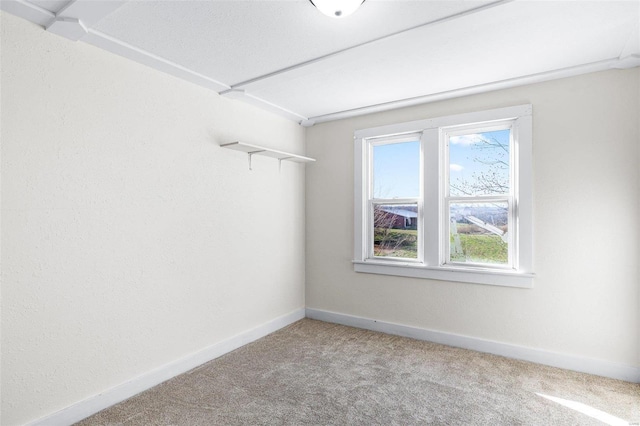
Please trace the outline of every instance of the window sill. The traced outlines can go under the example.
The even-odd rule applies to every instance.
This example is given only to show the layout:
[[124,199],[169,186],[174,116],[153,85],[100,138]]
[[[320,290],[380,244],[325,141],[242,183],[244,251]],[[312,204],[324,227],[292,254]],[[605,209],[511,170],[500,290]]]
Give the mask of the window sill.
[[448,267],[431,267],[418,264],[389,262],[371,260],[367,261],[359,261],[353,260],[355,272],[398,276],[459,282],[523,288],[533,288],[534,273],[520,273],[507,271],[487,270],[472,270]]

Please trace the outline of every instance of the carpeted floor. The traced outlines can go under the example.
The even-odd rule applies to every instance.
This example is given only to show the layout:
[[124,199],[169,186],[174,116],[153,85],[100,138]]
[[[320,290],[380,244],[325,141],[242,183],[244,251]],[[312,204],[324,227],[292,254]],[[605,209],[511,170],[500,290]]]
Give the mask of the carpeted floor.
[[412,425],[420,424],[475,425],[561,425],[624,424],[640,422],[640,385],[513,360],[497,356],[312,320],[305,319],[164,383],[82,421],[81,425]]

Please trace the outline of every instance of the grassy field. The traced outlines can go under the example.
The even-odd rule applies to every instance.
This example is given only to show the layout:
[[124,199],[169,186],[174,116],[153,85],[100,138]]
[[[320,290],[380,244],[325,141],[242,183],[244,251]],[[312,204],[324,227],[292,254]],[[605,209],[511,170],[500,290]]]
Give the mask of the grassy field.
[[[452,260],[457,261],[461,261],[485,263],[494,263],[503,264],[508,262],[508,247],[499,236],[495,235],[459,234],[463,254],[456,256],[452,255]],[[453,237],[451,237],[450,243],[453,244]]]
[[[451,256],[453,261],[485,263],[504,264],[508,262],[508,247],[499,236],[495,235],[471,234],[464,234],[460,233],[459,235],[463,253],[456,256]],[[374,252],[376,256],[411,258],[417,258],[417,230],[388,229],[378,228],[374,234]],[[453,244],[453,237],[451,237],[450,243]]]
[[374,234],[374,255],[379,256],[408,258],[417,259],[417,230],[394,229],[376,228]]

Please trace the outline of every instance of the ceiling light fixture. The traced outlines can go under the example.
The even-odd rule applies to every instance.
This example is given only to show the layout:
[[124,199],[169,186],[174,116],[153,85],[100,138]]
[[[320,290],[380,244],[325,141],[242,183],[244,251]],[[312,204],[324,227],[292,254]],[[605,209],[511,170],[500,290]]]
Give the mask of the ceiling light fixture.
[[343,18],[350,15],[356,11],[365,0],[309,0],[319,11],[328,16],[335,18]]

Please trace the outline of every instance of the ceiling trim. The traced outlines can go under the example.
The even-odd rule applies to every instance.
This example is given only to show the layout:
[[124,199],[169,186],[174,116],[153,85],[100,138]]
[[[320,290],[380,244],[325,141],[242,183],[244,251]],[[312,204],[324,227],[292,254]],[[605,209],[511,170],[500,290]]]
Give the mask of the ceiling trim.
[[237,89],[230,89],[220,93],[221,96],[231,99],[240,100],[258,107],[262,109],[268,110],[295,121],[302,122],[306,121],[307,117],[296,113],[272,103],[246,92],[245,90]]
[[514,2],[516,0],[500,0],[428,22],[337,51],[232,85],[228,85],[162,57],[91,28],[95,24],[128,0],[116,0],[105,2],[98,2],[91,0],[74,0],[64,7],[56,14],[26,0],[0,0],[0,9],[45,27],[51,32],[75,40],[80,40],[139,63],[214,91],[227,98],[238,99],[297,122],[306,127],[319,123],[421,104],[535,83],[613,68],[630,68],[640,66],[640,53],[637,41],[640,25],[636,25],[629,35],[628,40],[623,47],[619,57],[591,63],[447,91],[408,98],[311,117],[307,117],[252,94],[246,90],[253,84],[344,54],[358,48],[385,40],[417,29],[442,23]]
[[220,92],[230,89],[230,86],[178,64],[140,48],[136,47],[116,38],[92,29],[88,29],[88,34],[81,40],[95,46],[137,62],[163,72],[204,87]]
[[93,0],[72,0],[55,14],[57,19],[62,18],[71,18],[81,20],[84,26],[90,27],[96,24],[127,2],[123,0],[97,1]]
[[44,27],[51,22],[55,18],[55,14],[45,9],[24,0],[2,0],[0,3],[0,9],[16,16],[17,16]]
[[619,58],[617,62],[613,64],[611,68],[622,69],[627,69],[636,67],[640,66],[640,54],[634,54]]
[[74,18],[60,17],[56,17],[51,23],[47,25],[46,30],[50,32],[66,38],[72,41],[77,41],[87,34],[87,28],[81,20]]
[[[110,52],[182,79],[215,91],[220,92],[228,90],[230,86],[173,62],[103,33],[89,28],[93,25],[127,1],[114,1],[98,2],[90,0],[76,0],[63,8],[57,15],[26,0],[0,0],[0,9],[7,12],[40,25],[51,32],[73,40],[83,41]],[[300,116],[296,116],[295,120],[300,120]]]
[[296,64],[287,67],[231,85],[231,89],[237,89],[244,88],[258,82],[286,73],[315,64],[322,61],[339,56],[356,49],[390,39],[398,36],[421,28],[438,25],[446,22],[484,11],[513,2],[514,0],[499,0],[494,2],[460,12],[430,21],[386,35],[352,46]]
[[77,41],[86,35],[89,27],[93,26],[125,3],[123,0],[104,2],[105,1],[98,2],[90,0],[72,0],[55,14],[55,19],[46,26],[46,30],[69,39],[73,41]]
[[[640,65],[640,56],[636,55],[630,57],[609,59],[586,64],[509,79],[448,91],[404,99],[318,116],[312,117],[300,123],[303,127],[309,127],[320,123],[348,118],[368,114],[433,102],[509,88],[563,78],[615,68],[621,68],[621,64],[628,68]],[[631,64],[630,58],[635,60],[635,65]]]

